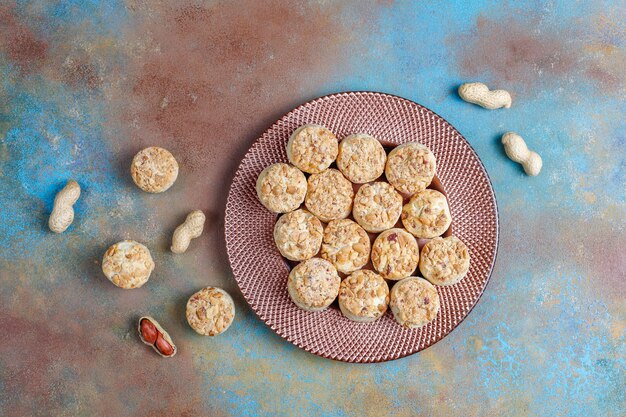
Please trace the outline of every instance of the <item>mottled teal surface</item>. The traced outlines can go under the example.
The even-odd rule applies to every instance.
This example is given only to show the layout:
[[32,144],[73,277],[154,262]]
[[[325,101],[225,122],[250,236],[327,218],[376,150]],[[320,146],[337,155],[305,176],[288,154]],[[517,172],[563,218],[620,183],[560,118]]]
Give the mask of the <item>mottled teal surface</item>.
[[[441,416],[616,416],[625,414],[626,145],[625,132],[626,9],[622,1],[450,2],[286,2],[276,1],[147,2],[127,1],[8,1],[0,5],[0,333],[0,416],[234,415]],[[485,295],[464,322],[445,339],[418,354],[389,363],[361,365],[334,362],[308,354],[275,335],[248,308],[234,282],[224,251],[223,217],[226,189],[245,150],[276,118],[302,102],[334,91],[379,90],[412,99],[442,115],[469,140],[489,172],[497,197],[501,225],[499,255]],[[151,249],[158,269],[143,288],[126,292],[111,285],[100,271],[101,256],[109,245],[125,237],[141,241]],[[183,314],[187,297],[205,285],[221,285],[235,296],[238,315],[230,331],[216,338],[201,338],[188,327]],[[182,165],[177,185],[161,196],[141,193],[127,175],[130,158],[139,148],[154,144],[170,148]],[[163,360],[137,341],[134,327],[137,316],[151,313],[167,328],[180,349],[176,358]],[[83,186],[73,225],[61,236],[48,231],[46,224],[54,196],[70,177]],[[512,109],[489,111],[460,101],[455,88],[466,81],[480,81],[512,92]],[[544,160],[540,176],[529,177],[505,156],[498,139],[508,130],[517,131]],[[183,257],[168,252],[172,229],[194,208],[204,209],[209,218],[205,233]]]

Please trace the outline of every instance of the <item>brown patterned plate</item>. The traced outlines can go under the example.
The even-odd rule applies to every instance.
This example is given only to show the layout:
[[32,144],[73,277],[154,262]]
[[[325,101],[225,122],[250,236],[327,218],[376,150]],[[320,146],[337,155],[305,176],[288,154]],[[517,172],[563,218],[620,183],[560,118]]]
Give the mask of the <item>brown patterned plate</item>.
[[[225,221],[227,251],[235,278],[245,298],[257,315],[278,334],[302,349],[327,358],[350,362],[378,362],[392,360],[420,351],[442,339],[464,319],[478,301],[486,286],[495,262],[499,228],[495,195],[486,170],[473,149],[455,128],[431,110],[403,98],[375,92],[349,92],[326,96],[304,104],[285,115],[266,131],[247,152],[236,173],[228,196]],[[448,198],[455,235],[468,245],[471,257],[471,267],[466,277],[456,285],[437,288],[441,301],[441,309],[434,321],[419,329],[405,329],[395,322],[390,311],[374,323],[356,323],[345,318],[335,304],[323,312],[308,312],[300,309],[290,300],[286,285],[290,268],[275,246],[272,235],[276,216],[263,207],[257,199],[255,185],[258,174],[267,166],[276,162],[288,162],[285,147],[290,135],[298,126],[311,123],[324,125],[336,133],[339,139],[353,133],[367,133],[392,146],[415,140],[429,147],[437,158],[437,175]]]

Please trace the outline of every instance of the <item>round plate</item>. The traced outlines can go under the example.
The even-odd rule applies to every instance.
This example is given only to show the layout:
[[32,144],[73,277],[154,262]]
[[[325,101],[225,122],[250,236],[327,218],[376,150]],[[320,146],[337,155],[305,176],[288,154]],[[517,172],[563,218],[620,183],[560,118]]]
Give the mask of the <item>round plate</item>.
[[[326,96],[304,104],[285,115],[266,131],[247,152],[236,173],[228,196],[225,220],[225,232],[228,256],[237,282],[245,298],[257,315],[282,337],[304,350],[327,358],[349,362],[378,362],[396,359],[419,351],[441,340],[464,319],[478,301],[488,282],[496,257],[499,228],[495,196],[487,172],[473,149],[455,128],[431,110],[403,98],[375,92],[349,92]],[[429,147],[437,158],[437,174],[446,192],[453,221],[454,232],[468,247],[472,259],[468,275],[456,285],[437,288],[441,301],[441,308],[435,320],[419,329],[405,329],[396,323],[390,311],[374,323],[358,323],[348,320],[334,306],[322,312],[309,312],[299,309],[290,299],[287,291],[288,265],[275,246],[272,233],[277,216],[263,207],[257,198],[255,187],[257,176],[269,164],[288,161],[285,146],[292,132],[302,124],[320,124],[332,130],[340,139],[352,133],[367,133],[386,143],[397,145],[414,140]]]

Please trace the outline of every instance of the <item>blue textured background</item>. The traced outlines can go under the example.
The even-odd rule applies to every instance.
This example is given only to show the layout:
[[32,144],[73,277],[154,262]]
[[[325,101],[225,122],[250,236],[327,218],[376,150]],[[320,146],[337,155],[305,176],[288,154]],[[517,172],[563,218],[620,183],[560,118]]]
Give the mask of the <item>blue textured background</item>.
[[[399,416],[624,415],[625,405],[625,302],[626,254],[625,33],[626,9],[622,2],[539,1],[404,2],[159,1],[8,1],[0,5],[0,334],[0,416],[103,415],[320,415]],[[430,108],[451,122],[473,145],[491,176],[499,205],[501,228],[499,255],[491,281],[478,305],[454,332],[426,351],[388,364],[356,365],[328,361],[299,350],[277,336],[254,316],[237,290],[226,259],[222,231],[225,194],[237,164],[248,146],[278,117],[300,103],[327,93],[348,90],[374,90],[400,95]],[[139,290],[120,291],[103,278],[99,263],[107,246],[126,237],[147,243],[158,266],[149,283]],[[216,338],[200,338],[185,324],[184,305],[190,294],[205,285],[221,285],[235,296],[238,315],[230,331]],[[134,188],[127,172],[131,155],[146,145],[163,145],[174,152],[182,166],[176,185],[164,195],[147,195]],[[134,325],[137,316],[148,313],[157,317],[178,344],[180,352],[173,360],[162,360],[137,341]],[[60,236],[45,227],[54,195],[70,177],[83,186],[73,226]],[[460,82],[479,81],[513,92],[512,109],[490,111],[462,102],[455,92]],[[533,179],[505,157],[498,138],[506,131],[518,131],[543,158],[543,172]],[[195,207],[210,214],[205,233],[183,257],[167,251],[172,229]]]

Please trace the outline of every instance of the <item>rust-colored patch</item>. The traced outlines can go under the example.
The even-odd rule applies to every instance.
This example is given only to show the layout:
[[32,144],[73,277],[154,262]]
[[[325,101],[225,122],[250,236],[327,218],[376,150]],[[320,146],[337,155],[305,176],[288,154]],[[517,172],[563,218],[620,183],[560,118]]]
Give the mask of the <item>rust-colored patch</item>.
[[276,1],[260,2],[251,0],[242,3],[218,2],[210,6],[184,5],[173,7],[162,5],[148,11],[137,5],[132,6],[143,22],[134,32],[140,37],[151,33],[150,39],[143,38],[138,42],[148,46],[131,72],[131,97],[123,96],[123,109],[122,118],[135,127],[132,133],[134,143],[144,145],[166,143],[182,161],[186,169],[197,170],[209,164],[212,170],[234,170],[233,157],[238,158],[250,142],[278,116],[310,95],[315,84],[334,72],[341,63],[340,55],[341,41],[349,36],[349,30],[334,20],[336,6],[309,4],[295,6],[287,2]]
[[100,88],[101,84],[101,79],[98,74],[96,67],[84,56],[79,56],[75,57],[68,57],[63,66],[62,77],[63,81],[73,88],[85,87],[92,90]]
[[[626,292],[626,259],[623,255],[626,250],[626,236],[619,229],[620,219],[583,218],[572,213],[561,212],[537,215],[513,213],[503,217],[509,220],[503,226],[500,251],[504,253],[514,253],[518,255],[509,259],[518,264],[522,263],[532,270],[549,270],[562,265],[574,265],[588,277],[590,283],[605,297],[621,300]],[[550,233],[546,233],[546,225],[549,225]],[[512,231],[508,236],[505,231]]]
[[4,52],[9,60],[13,62],[24,72],[28,72],[36,70],[41,67],[48,55],[48,43],[33,32],[31,28],[19,20],[15,12],[14,7],[4,6],[0,6],[0,51]]
[[68,46],[68,42],[60,42],[61,37],[73,40],[79,34],[64,26],[62,34],[52,33],[47,40],[38,34],[38,28],[46,23],[45,17],[30,15],[20,15],[16,10],[16,6],[11,6],[0,6],[0,53],[4,53],[9,61],[13,62],[19,69],[18,75],[28,75],[36,72],[51,80],[65,83],[74,89],[85,88],[91,90],[101,88],[102,81],[90,55],[83,49],[72,46]]
[[576,55],[566,47],[565,37],[544,33],[538,33],[532,28],[511,20],[490,20],[480,16],[476,23],[476,30],[470,34],[463,35],[461,40],[454,43],[459,45],[460,64],[463,71],[470,75],[479,75],[489,70],[499,81],[508,82],[515,81],[527,84],[533,83],[540,73],[559,75],[569,73],[576,64]]
[[[167,377],[169,362],[157,356],[140,343],[133,323],[129,325],[130,339],[121,340],[113,335],[109,324],[106,328],[93,321],[92,312],[76,317],[83,325],[78,324],[73,320],[68,321],[64,312],[61,320],[49,311],[34,311],[30,308],[33,320],[18,316],[12,311],[0,308],[0,334],[7,335],[0,346],[0,355],[3,359],[0,374],[4,382],[3,395],[12,400],[5,411],[10,415],[32,415],[32,409],[46,410],[47,415],[60,415],[70,410],[79,415],[88,414],[95,409],[106,415],[125,415],[129,405],[124,403],[123,386],[130,392],[151,392],[151,396],[138,395],[131,401],[143,415],[201,415],[207,414],[199,399],[195,401],[179,394],[200,383],[193,370],[190,353],[182,352],[176,356],[177,372],[185,377],[171,379]],[[94,387],[101,391],[113,391],[117,397],[98,395]],[[61,399],[75,398],[75,403],[62,404]],[[99,362],[95,367],[93,361],[96,356]],[[110,372],[116,368],[125,372]],[[89,404],[90,409],[84,409],[85,404]],[[59,327],[62,321],[67,327]]]
[[[498,87],[513,83],[526,87],[536,86],[545,77],[562,77],[583,76],[591,79],[595,85],[603,89],[613,89],[620,86],[624,81],[623,68],[624,54],[615,50],[601,34],[583,36],[590,28],[584,27],[555,31],[554,29],[541,27],[537,21],[523,23],[513,19],[495,20],[478,17],[474,31],[454,37],[454,45],[462,74],[469,76],[484,76],[486,72],[494,77],[494,82],[499,83]],[[616,65],[619,61],[623,65]]]

